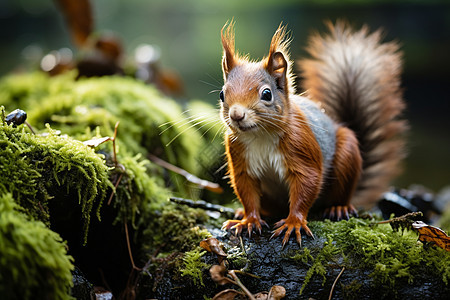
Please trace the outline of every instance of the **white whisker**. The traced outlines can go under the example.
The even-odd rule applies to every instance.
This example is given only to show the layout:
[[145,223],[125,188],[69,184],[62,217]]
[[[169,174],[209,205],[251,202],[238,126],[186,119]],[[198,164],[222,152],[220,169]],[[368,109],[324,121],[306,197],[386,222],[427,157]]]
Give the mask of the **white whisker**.
[[181,135],[187,131],[188,130],[198,125],[199,124],[201,124],[201,122],[197,122],[186,128],[180,132],[167,143],[166,146],[168,146],[174,141]]
[[[173,121],[170,121],[163,123],[158,126],[158,127],[162,127],[169,124],[172,124]],[[184,115],[193,110],[189,109],[184,111],[180,114],[183,115]],[[186,119],[184,118],[181,119],[177,122],[175,124],[183,121],[184,120]]]
[[219,88],[219,86],[213,84],[206,81],[200,80],[198,81],[200,82],[210,86],[217,88]]
[[211,74],[207,73],[205,73],[208,77],[215,81],[218,85],[219,86],[215,86],[218,88],[221,87],[223,83],[218,80],[219,79],[214,78]]
[[[171,128],[181,123],[183,123],[182,126],[186,125],[201,119],[207,117],[211,114],[205,113],[201,114],[197,114],[193,116],[190,116],[186,118],[180,119],[180,120],[176,122],[171,124],[171,126],[170,126],[166,128],[162,131],[161,130],[160,135],[162,134]],[[167,125],[171,123],[170,122],[166,122],[165,125]],[[161,125],[160,126],[160,127],[164,125],[165,124]]]
[[211,142],[212,143],[213,143],[220,132],[223,136],[224,131],[225,133],[226,128],[225,124],[222,124],[222,125],[219,131],[218,129]]
[[[195,129],[198,131],[204,127],[217,121],[217,116],[206,112],[199,114],[195,115],[188,118],[187,122],[186,119],[179,121],[171,126],[160,133],[161,134],[168,130],[170,128],[178,124],[183,121],[185,121],[185,123],[181,126],[189,125],[188,127],[184,129],[180,132],[167,143],[166,146],[168,146],[180,136],[188,130],[193,128],[201,124],[202,124],[199,128]],[[202,135],[202,137],[210,130],[214,127],[213,126],[209,126],[211,127],[205,131]]]

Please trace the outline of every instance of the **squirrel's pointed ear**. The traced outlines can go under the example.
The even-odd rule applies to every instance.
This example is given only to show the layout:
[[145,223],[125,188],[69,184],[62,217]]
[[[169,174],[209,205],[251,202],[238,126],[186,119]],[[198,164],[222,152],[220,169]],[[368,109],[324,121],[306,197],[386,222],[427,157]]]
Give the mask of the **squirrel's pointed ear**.
[[267,59],[266,65],[266,69],[268,72],[275,80],[278,88],[282,90],[286,93],[288,92],[288,86],[287,73],[288,65],[287,61],[284,56],[281,52],[276,52],[269,55]]
[[288,54],[288,46],[290,42],[290,39],[286,31],[286,27],[281,24],[272,38],[270,46],[269,53],[265,63],[265,67],[268,72],[275,80],[279,89],[283,90],[284,93],[288,94],[288,75],[289,77],[288,62],[289,58],[287,52]]
[[228,21],[223,27],[221,31],[221,37],[223,49],[222,68],[225,81],[229,72],[234,68],[235,64],[235,50],[234,27],[234,23],[232,20],[229,24]]

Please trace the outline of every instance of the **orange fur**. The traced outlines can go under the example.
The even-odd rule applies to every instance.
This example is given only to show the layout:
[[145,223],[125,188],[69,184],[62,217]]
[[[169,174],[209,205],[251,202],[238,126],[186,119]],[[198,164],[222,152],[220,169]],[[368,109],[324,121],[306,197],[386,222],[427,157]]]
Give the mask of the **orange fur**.
[[342,215],[346,216],[348,218],[349,213],[356,213],[355,209],[350,203],[362,171],[362,159],[358,147],[358,142],[354,133],[346,127],[340,127],[336,133],[336,150],[331,171],[329,175],[328,185],[323,196],[324,199],[328,201],[327,206],[326,214],[333,218],[341,219]]
[[[374,154],[383,146],[382,154],[394,144],[386,139],[398,136],[399,124],[394,122],[383,127],[381,144],[371,139],[379,133],[378,128],[364,127],[367,121],[360,121],[367,132],[355,132],[339,123],[332,105],[345,105],[345,99],[331,104],[321,90],[328,82],[320,82],[324,67],[318,61],[307,61],[302,65],[310,77],[305,81],[313,87],[311,94],[317,96],[319,101],[324,101],[335,122],[314,108],[314,118],[308,117],[303,108],[312,114],[308,105],[315,105],[294,94],[292,67],[288,51],[289,39],[284,26],[280,26],[272,38],[268,56],[258,62],[250,61],[247,56],[239,56],[235,51],[233,26],[232,22],[222,27],[221,36],[224,50],[222,64],[225,83],[221,93],[221,116],[228,127],[225,142],[231,184],[244,209],[243,220],[230,220],[224,223],[225,230],[235,229],[238,235],[245,228],[250,235],[254,228],[259,232],[265,223],[261,218],[261,214],[285,216],[285,206],[289,211],[287,216],[275,224],[274,236],[280,236],[284,231],[283,246],[294,231],[298,244],[302,243],[300,229],[304,229],[308,235],[312,235],[307,225],[308,212],[319,195],[329,201],[327,215],[340,219],[356,212],[350,202],[361,181],[364,165],[360,151],[360,141],[356,138],[367,138],[374,143]],[[356,104],[366,115],[371,110],[363,105],[374,102],[380,111],[375,114],[377,123],[391,122],[401,109],[401,104],[398,100],[399,92],[391,87],[384,91],[382,84],[389,81],[389,74],[375,74],[387,78],[377,79],[376,86],[367,88],[364,94],[359,95],[360,90],[366,88],[366,80],[360,86],[360,76],[366,76],[369,83],[371,78],[364,72],[372,70],[367,66],[363,66],[360,73],[356,71],[359,66],[355,62],[342,76],[349,79],[352,91],[348,95],[351,106]],[[372,48],[376,48],[379,41],[378,34],[365,40],[367,33],[364,29],[355,36],[361,43],[368,42],[369,59],[380,54],[378,50],[370,52]],[[326,155],[328,144],[318,140],[329,136],[334,150],[334,156]],[[322,58],[320,39],[316,38],[312,51]],[[342,70],[327,70],[327,76],[333,79],[340,78]],[[349,41],[354,37],[338,26],[334,35],[340,36],[340,30]],[[350,56],[363,55],[356,47],[345,49]],[[322,135],[318,131],[320,123],[333,128]],[[387,165],[399,159],[391,155],[387,160]],[[333,91],[346,86],[336,86],[327,87]],[[365,99],[351,99],[356,94]],[[333,44],[334,40],[327,39],[328,43]],[[323,118],[324,124],[316,118]],[[346,106],[339,108],[345,111]]]
[[308,211],[319,194],[322,183],[322,157],[320,151],[319,145],[314,136],[310,128],[303,125],[306,121],[306,119],[301,111],[293,106],[290,115],[290,121],[286,136],[282,141],[280,147],[285,156],[288,172],[288,178],[290,189],[290,195],[289,200],[291,213],[302,213],[306,219]]

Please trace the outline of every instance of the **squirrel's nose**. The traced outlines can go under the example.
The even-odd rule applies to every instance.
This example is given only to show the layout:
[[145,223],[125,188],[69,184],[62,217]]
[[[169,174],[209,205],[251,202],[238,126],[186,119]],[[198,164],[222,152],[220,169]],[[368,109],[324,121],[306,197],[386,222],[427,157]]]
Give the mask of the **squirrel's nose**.
[[245,117],[245,111],[243,107],[234,105],[236,106],[231,107],[230,110],[229,115],[232,120],[236,121],[240,121],[244,119]]

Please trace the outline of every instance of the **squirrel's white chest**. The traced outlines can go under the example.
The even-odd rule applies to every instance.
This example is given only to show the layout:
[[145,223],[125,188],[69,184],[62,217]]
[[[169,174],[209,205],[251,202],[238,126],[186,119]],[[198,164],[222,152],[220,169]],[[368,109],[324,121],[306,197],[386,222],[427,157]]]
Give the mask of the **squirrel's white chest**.
[[251,138],[242,140],[245,146],[245,156],[247,164],[247,171],[249,175],[255,178],[262,179],[269,174],[276,174],[282,181],[285,177],[286,171],[284,157],[279,149],[279,136],[258,136]]

